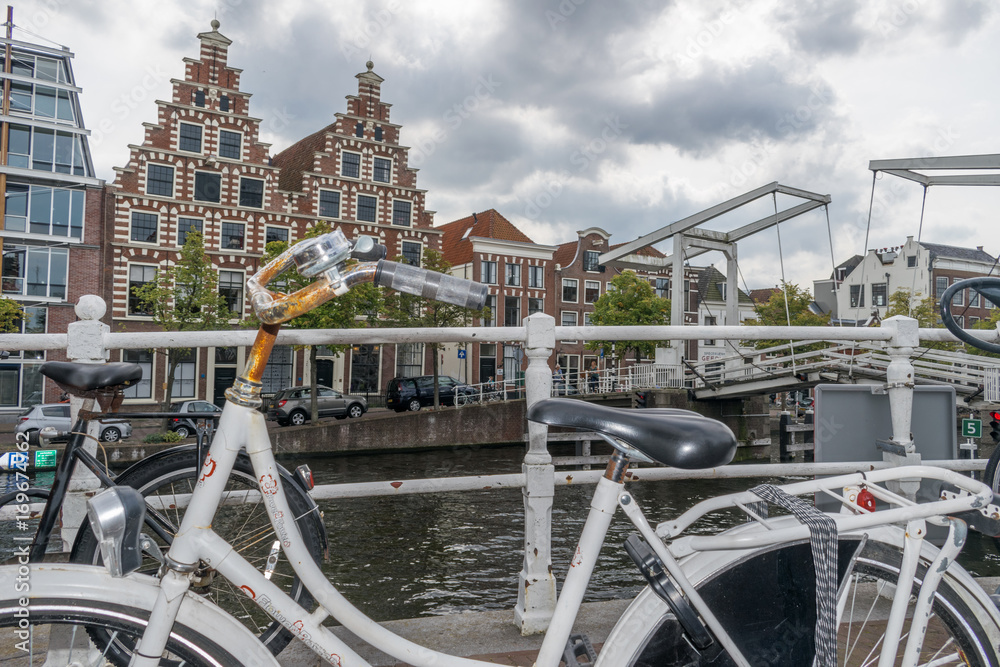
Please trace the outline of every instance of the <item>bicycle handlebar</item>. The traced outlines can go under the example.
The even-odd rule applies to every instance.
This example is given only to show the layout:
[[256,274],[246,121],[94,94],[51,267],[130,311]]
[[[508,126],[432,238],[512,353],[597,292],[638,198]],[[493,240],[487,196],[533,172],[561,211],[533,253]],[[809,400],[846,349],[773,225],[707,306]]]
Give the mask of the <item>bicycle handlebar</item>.
[[[486,285],[417,267],[384,260],[385,248],[366,238],[356,244],[350,243],[339,229],[289,248],[262,268],[247,281],[251,307],[264,324],[278,324],[302,315],[335,297],[343,295],[355,285],[364,282],[371,282],[400,291],[477,310],[485,306],[488,289]],[[290,295],[269,290],[265,286],[294,264],[298,267],[300,274],[318,279]],[[367,260],[348,267],[346,261],[351,258]]]

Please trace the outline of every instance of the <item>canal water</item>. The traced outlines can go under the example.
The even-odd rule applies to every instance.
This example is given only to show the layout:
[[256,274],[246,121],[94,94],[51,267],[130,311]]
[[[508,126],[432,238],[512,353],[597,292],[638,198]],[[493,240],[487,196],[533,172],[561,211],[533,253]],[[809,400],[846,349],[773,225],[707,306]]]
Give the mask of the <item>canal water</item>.
[[[500,490],[321,501],[330,541],[330,559],[323,565],[327,575],[348,599],[377,621],[470,611],[510,609],[516,604],[518,574],[522,565],[523,537],[523,502],[521,489]],[[289,468],[308,462],[319,484],[520,472],[524,447],[478,447],[420,452],[296,459],[282,461]],[[781,484],[781,480],[746,479],[639,482],[629,486],[651,523],[673,518],[700,500],[717,495],[740,491],[765,481]],[[634,527],[619,513],[613,523],[587,597],[587,601],[634,597],[645,584],[621,545]],[[594,485],[556,487],[553,514],[553,569],[558,581],[563,579],[587,514]],[[1000,576],[1000,557],[991,540],[973,532],[959,561],[975,575]],[[693,526],[692,532],[711,533],[743,521],[742,513],[716,514],[711,524]],[[13,555],[12,522],[1,522],[0,527],[0,563]],[[572,446],[553,446],[553,456],[573,455]],[[37,484],[51,483],[51,473],[40,473]],[[6,480],[14,476],[0,475],[0,494]]]

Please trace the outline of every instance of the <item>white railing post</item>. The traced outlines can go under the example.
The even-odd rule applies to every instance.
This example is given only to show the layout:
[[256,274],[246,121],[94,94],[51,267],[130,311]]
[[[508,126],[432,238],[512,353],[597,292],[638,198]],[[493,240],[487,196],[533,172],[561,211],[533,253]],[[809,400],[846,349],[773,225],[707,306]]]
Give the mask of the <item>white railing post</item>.
[[[67,360],[80,363],[105,363],[109,357],[104,344],[104,335],[110,332],[110,327],[99,320],[106,312],[106,303],[100,297],[93,295],[83,295],[75,307],[75,313],[81,319],[67,325]],[[62,552],[68,552],[71,548],[79,528],[86,519],[86,500],[100,485],[99,480],[82,465],[76,465],[62,509]],[[78,413],[82,409],[93,410],[95,400],[70,396],[71,422],[76,423]],[[96,454],[101,424],[93,421],[88,424],[88,438],[83,448],[91,454]]]
[[[554,466],[547,448],[547,429],[545,425],[527,422],[528,439],[527,450],[522,467],[525,478],[523,493],[525,512],[524,560],[518,583],[518,598],[515,610],[515,622],[523,635],[538,634],[546,630],[555,608],[556,588],[551,566],[551,517],[554,495]],[[525,378],[527,408],[551,395],[551,372],[547,363],[555,347],[555,322],[552,316],[536,313],[525,319],[526,332],[525,349],[528,362]]]
[[[890,360],[886,370],[886,388],[889,398],[893,443],[901,448],[901,452],[883,451],[883,460],[896,465],[919,465],[922,457],[915,451],[911,430],[913,404],[914,370],[911,360],[915,348],[919,346],[919,332],[917,320],[903,316],[895,316],[882,321],[882,327],[892,329],[894,336],[886,345]],[[908,497],[915,498],[920,482],[899,482],[899,492]]]

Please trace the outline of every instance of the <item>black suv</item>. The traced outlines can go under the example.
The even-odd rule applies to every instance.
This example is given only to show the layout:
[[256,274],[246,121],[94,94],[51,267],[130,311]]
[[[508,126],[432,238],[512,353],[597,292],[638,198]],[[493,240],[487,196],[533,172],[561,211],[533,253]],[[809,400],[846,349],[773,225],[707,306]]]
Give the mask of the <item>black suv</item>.
[[[386,397],[386,407],[399,412],[408,411],[416,411],[425,406],[432,406],[434,401],[434,375],[429,375],[406,378],[394,378],[389,382]],[[474,388],[449,376],[438,376],[439,388],[439,399],[441,405],[455,405],[455,394],[472,394],[476,392]]]

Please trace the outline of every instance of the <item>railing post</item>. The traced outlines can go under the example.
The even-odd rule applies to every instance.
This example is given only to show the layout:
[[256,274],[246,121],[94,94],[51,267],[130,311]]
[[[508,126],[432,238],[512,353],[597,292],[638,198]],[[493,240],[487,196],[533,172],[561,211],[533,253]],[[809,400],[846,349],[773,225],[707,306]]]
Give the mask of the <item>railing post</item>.
[[[103,299],[94,295],[83,295],[75,307],[75,313],[81,319],[67,325],[67,360],[82,363],[106,363],[109,354],[104,345],[104,337],[111,329],[99,320],[106,312],[107,306]],[[100,485],[99,480],[83,466],[77,465],[75,469],[62,509],[62,550],[67,553],[72,546],[79,528],[86,519],[86,501]],[[80,409],[93,409],[94,400],[70,396],[71,422],[75,424]],[[88,438],[83,449],[95,455],[100,431],[100,424],[93,420],[88,427]]]
[[[545,425],[527,422],[528,439],[527,450],[522,467],[526,482],[523,492],[525,511],[525,546],[523,566],[519,575],[517,604],[515,608],[515,622],[523,635],[538,634],[546,630],[555,608],[556,596],[555,580],[551,567],[551,517],[554,495],[554,467],[547,446],[547,429]],[[547,363],[555,347],[554,317],[536,312],[525,320],[526,331],[525,350],[528,362],[525,378],[527,408],[551,395],[551,372]]]
[[[883,460],[896,465],[919,465],[922,457],[915,451],[911,429],[914,381],[914,369],[911,360],[915,348],[919,346],[919,326],[917,320],[903,316],[895,316],[882,321],[882,327],[893,330],[893,336],[886,346],[890,361],[886,369],[886,389],[889,399],[891,419],[893,432],[892,437],[893,444],[900,448],[899,453],[883,449]],[[899,492],[907,497],[914,498],[920,483],[915,481],[907,482],[899,482]]]

